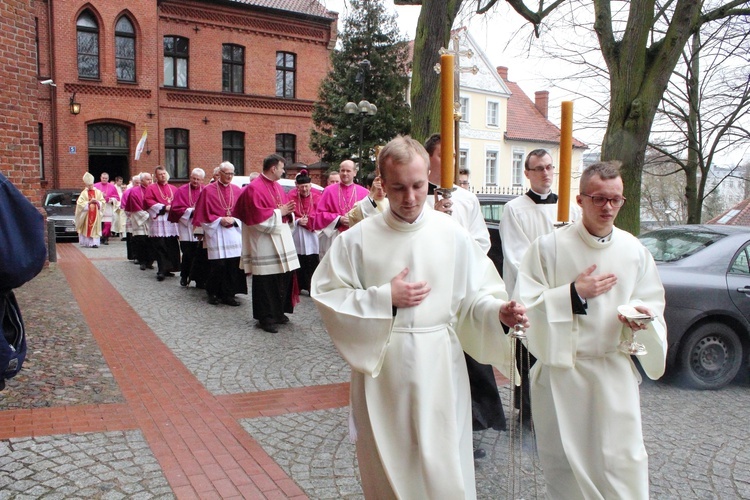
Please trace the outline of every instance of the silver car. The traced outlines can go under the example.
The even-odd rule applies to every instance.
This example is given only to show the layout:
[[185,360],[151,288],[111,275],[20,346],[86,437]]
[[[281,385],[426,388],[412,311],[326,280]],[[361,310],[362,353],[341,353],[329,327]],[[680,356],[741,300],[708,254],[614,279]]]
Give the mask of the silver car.
[[666,293],[665,319],[668,327],[668,345],[667,364],[668,374],[676,376],[689,386],[701,389],[718,389],[732,382],[739,374],[746,375],[750,340],[750,227],[711,225],[683,225],[659,229],[640,235],[639,239],[654,256]]
[[78,236],[75,225],[75,215],[76,203],[82,190],[68,189],[58,189],[56,190],[51,190],[46,193],[43,205],[49,220],[54,221],[55,228],[56,240],[77,239]]

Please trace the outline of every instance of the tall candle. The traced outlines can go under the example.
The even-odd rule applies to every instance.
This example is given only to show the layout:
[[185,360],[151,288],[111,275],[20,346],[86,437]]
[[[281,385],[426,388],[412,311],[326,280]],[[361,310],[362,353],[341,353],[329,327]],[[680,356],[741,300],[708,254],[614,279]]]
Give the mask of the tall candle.
[[561,120],[560,159],[558,183],[558,222],[568,222],[569,220],[571,174],[572,152],[573,103],[572,101],[563,101],[561,104]]
[[449,189],[453,187],[454,179],[454,106],[454,56],[451,54],[441,54],[441,69],[440,73],[441,77],[441,188]]

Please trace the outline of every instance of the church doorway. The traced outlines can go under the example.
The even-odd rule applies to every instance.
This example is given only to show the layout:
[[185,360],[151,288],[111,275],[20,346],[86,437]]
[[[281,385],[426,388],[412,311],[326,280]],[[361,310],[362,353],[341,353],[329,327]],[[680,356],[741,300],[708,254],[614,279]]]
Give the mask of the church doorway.
[[129,127],[110,123],[97,123],[88,126],[88,171],[99,181],[101,173],[107,172],[111,181],[114,181],[116,176],[121,176],[125,185],[130,179],[129,159],[130,155]]

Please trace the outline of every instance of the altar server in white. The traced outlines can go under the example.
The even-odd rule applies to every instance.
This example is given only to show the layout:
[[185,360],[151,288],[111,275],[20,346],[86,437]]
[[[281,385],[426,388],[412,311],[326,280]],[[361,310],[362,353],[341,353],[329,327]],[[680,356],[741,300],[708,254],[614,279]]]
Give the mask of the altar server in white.
[[[633,235],[614,227],[615,217],[625,201],[618,162],[604,162],[589,166],[582,175],[577,203],[582,209],[581,220],[539,238],[532,245],[522,261],[515,295],[527,306],[531,327],[527,333],[529,351],[539,359],[531,370],[531,401],[540,460],[544,473],[548,498],[576,498],[595,499],[614,498],[645,499],[649,496],[648,459],[643,440],[638,386],[640,377],[629,355],[618,351],[618,344],[635,330],[649,353],[639,359],[647,375],[654,380],[663,375],[666,356],[666,330],[663,322],[664,292],[657,269],[649,252]],[[617,312],[620,305],[629,305],[655,319],[647,324],[630,321]]]
[[482,362],[495,364],[507,376],[513,368],[510,346],[500,324],[527,324],[523,306],[507,300],[504,285],[492,263],[468,233],[450,217],[425,207],[428,185],[428,156],[422,145],[408,137],[397,137],[382,149],[379,159],[383,185],[391,204],[382,214],[367,218],[338,237],[313,276],[312,295],[336,347],[352,368],[351,392],[352,424],[357,437],[357,453],[365,498],[476,498],[472,445],[471,404],[463,349]]

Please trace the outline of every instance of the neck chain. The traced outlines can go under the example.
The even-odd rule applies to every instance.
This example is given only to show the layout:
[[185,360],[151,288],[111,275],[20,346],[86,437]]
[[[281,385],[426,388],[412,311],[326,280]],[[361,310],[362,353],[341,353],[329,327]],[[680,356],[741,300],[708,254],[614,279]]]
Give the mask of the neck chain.
[[275,181],[267,180],[273,185],[273,189],[266,183],[266,187],[268,191],[275,200],[277,204],[276,207],[278,208],[282,206],[282,202],[280,193],[278,191],[279,187]]
[[222,189],[220,188],[224,185],[219,182],[217,185],[217,191],[219,200],[222,207],[226,209],[226,215],[231,217],[232,210],[234,203],[234,192],[231,188],[231,186],[227,185],[229,189],[229,199],[227,203],[222,194]]
[[[297,195],[299,211],[302,217],[308,216],[311,210],[312,206],[312,193],[305,198],[301,197],[300,191],[297,191]],[[308,200],[307,208],[303,202],[304,198],[305,199]]]
[[356,189],[354,185],[350,183],[351,189],[351,194],[348,200],[345,199],[344,193],[344,189],[340,183],[339,185],[339,206],[341,214],[345,214],[349,212],[353,208]]
[[[194,206],[194,203],[192,199],[192,190],[193,192],[192,186],[189,186],[188,190],[189,206],[192,207]],[[203,186],[202,184],[198,186],[199,195],[201,191],[202,193]]]
[[170,191],[168,183],[167,186],[167,195],[165,195],[161,188],[161,184],[157,183],[157,188],[162,199],[167,203],[164,204],[170,205],[172,202],[173,198],[173,194],[171,190]]

